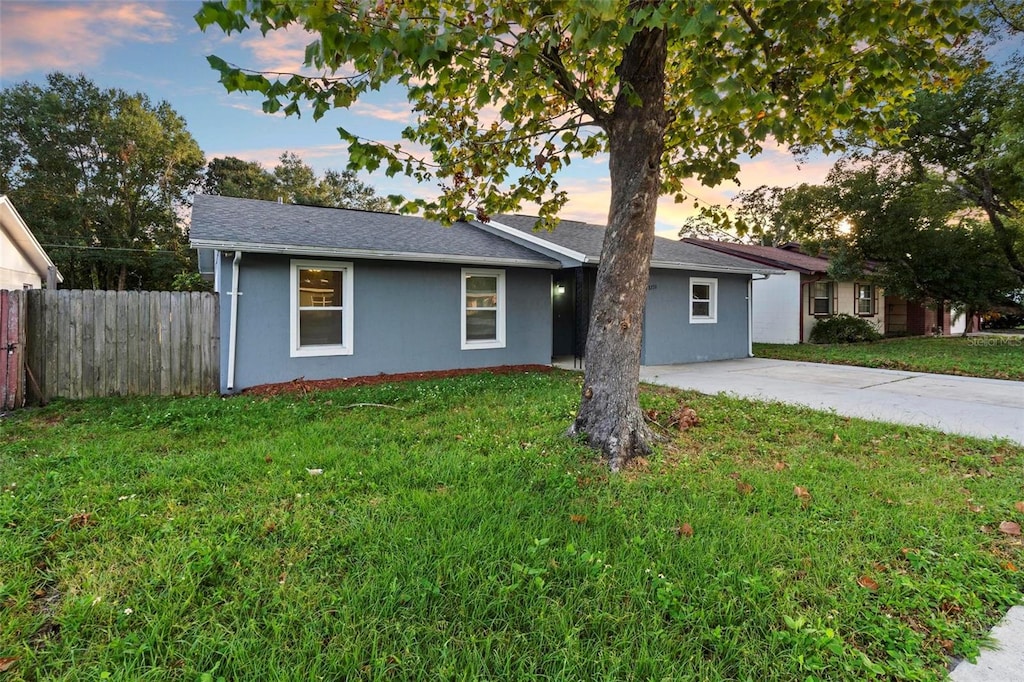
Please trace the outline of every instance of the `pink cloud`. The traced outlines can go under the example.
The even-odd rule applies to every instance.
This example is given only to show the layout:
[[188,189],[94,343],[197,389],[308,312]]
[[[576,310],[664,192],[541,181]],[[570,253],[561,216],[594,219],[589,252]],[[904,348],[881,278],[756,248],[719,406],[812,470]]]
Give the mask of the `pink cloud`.
[[358,115],[381,120],[402,123],[407,123],[412,122],[414,115],[412,109],[407,105],[379,106],[362,102],[356,102],[348,109],[353,113]]
[[297,28],[288,28],[269,32],[265,37],[254,31],[253,36],[242,41],[242,45],[252,53],[255,65],[242,65],[265,71],[292,73],[298,73],[303,67],[306,46],[316,38],[313,34]]
[[3,24],[0,45],[0,73],[6,79],[34,70],[78,70],[98,65],[109,48],[130,41],[147,43],[170,42],[174,41],[174,23],[170,16],[157,7],[139,2],[112,3],[92,2],[74,4],[6,1],[2,5]]

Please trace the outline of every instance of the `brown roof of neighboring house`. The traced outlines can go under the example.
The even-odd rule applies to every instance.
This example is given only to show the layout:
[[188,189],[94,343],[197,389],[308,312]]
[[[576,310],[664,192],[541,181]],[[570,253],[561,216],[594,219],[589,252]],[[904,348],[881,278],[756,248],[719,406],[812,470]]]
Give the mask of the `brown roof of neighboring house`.
[[784,248],[734,243],[686,237],[682,241],[763,264],[788,270],[793,270],[806,274],[822,274],[827,272],[829,264],[828,259],[807,255],[791,248]]

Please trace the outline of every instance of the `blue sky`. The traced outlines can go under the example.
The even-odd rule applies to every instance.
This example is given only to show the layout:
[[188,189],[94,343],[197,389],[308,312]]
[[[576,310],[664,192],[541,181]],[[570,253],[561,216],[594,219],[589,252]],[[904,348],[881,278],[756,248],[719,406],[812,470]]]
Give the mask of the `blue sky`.
[[[166,100],[183,118],[208,158],[230,155],[272,166],[283,151],[293,151],[318,170],[346,166],[346,151],[335,131],[339,125],[370,139],[399,141],[399,130],[413,121],[401,91],[374,93],[347,111],[332,111],[315,123],[309,115],[298,118],[263,114],[259,97],[226,93],[205,58],[211,53],[244,67],[263,70],[299,71],[305,47],[313,37],[296,30],[274,32],[263,38],[257,30],[227,36],[218,29],[201,32],[192,18],[202,4],[197,0],[1,1],[0,6],[0,88],[24,81],[42,83],[49,72],[82,73],[100,86],[145,93],[154,101]],[[573,163],[559,178],[561,187],[569,192],[570,200],[561,217],[605,223],[608,205],[607,159]],[[742,188],[754,188],[762,184],[786,186],[803,182],[821,182],[832,163],[815,157],[799,165],[784,149],[769,148],[761,156],[743,163]],[[365,177],[382,194],[400,193],[409,196],[430,196],[434,189],[403,178],[389,178],[381,174]],[[659,206],[658,231],[673,238],[686,217],[694,212],[691,204],[677,205],[663,197]],[[734,184],[707,189],[694,183],[686,189],[707,202],[724,203],[739,190]]]

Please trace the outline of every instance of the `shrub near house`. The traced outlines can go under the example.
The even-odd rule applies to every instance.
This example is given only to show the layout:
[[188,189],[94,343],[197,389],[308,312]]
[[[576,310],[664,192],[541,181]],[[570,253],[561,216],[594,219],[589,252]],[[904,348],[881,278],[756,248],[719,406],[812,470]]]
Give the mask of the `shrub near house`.
[[811,343],[825,344],[867,342],[880,340],[882,336],[868,320],[841,313],[828,318],[820,319],[812,328],[809,339]]

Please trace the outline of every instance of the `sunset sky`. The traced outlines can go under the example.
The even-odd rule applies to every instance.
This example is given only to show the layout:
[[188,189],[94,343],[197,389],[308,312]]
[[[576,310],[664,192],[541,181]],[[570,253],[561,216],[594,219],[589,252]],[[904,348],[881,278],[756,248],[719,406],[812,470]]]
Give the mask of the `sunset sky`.
[[[226,93],[205,58],[211,53],[246,68],[279,71],[299,71],[305,47],[313,39],[302,31],[274,32],[263,38],[257,30],[228,36],[217,29],[201,32],[192,18],[202,3],[183,0],[155,0],[140,2],[113,0],[76,1],[2,0],[0,7],[0,86],[7,87],[23,81],[43,83],[48,72],[82,73],[98,85],[145,93],[154,101],[166,100],[183,118],[208,158],[229,155],[271,166],[284,151],[292,151],[319,170],[346,166],[346,151],[335,130],[340,125],[367,138],[398,141],[400,130],[414,120],[401,90],[371,94],[347,111],[332,111],[316,123],[310,115],[299,118],[263,114],[259,97]],[[608,206],[607,159],[574,163],[559,178],[571,198],[561,217],[604,224]],[[785,150],[773,149],[742,164],[741,187],[751,189],[763,184],[783,186],[823,180],[832,163],[815,157],[799,165]],[[430,196],[434,189],[403,178],[388,178],[382,173],[365,178],[382,194],[400,193],[409,196]],[[659,207],[658,230],[664,236],[674,237],[685,218],[694,212],[691,202],[680,206],[664,197]],[[686,189],[706,202],[724,203],[739,190],[733,183],[709,189],[693,183]]]

